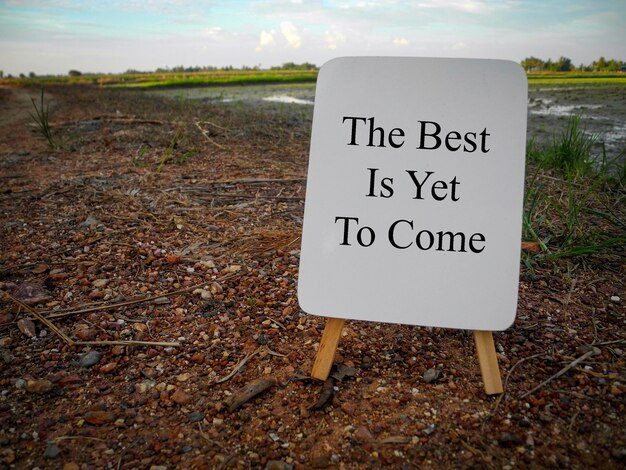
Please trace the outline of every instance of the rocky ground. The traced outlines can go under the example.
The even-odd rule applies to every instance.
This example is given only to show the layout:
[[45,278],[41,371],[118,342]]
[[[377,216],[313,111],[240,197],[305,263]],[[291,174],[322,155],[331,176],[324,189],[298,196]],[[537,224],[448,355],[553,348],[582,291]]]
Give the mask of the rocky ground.
[[254,105],[177,100],[134,92],[82,87],[49,88],[53,148],[32,127],[30,96],[38,90],[0,88],[0,430],[0,467],[5,468],[155,468],[604,468],[623,468],[626,461],[626,376],[623,255],[608,253],[522,267],[517,320],[509,330],[494,335],[506,393],[489,398],[483,390],[471,334],[461,331],[348,321],[341,340],[332,376],[325,384],[308,378],[325,321],[302,313],[295,294],[312,108],[277,104]]

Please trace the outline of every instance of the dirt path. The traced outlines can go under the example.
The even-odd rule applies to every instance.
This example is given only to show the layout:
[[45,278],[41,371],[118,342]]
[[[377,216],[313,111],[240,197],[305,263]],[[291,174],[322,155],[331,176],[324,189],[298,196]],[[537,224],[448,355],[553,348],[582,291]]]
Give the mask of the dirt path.
[[[303,213],[311,112],[271,103],[262,107],[170,100],[141,93],[75,86],[50,89],[57,105],[52,117],[61,147],[52,149],[31,130],[21,105],[31,105],[26,92],[1,90],[3,102],[16,115],[0,126],[0,287],[45,313],[73,341],[100,341],[90,345],[68,344],[49,327],[29,320],[25,310],[6,297],[0,299],[0,468],[183,468],[188,469],[441,468],[623,468],[625,459],[626,372],[623,256],[607,252],[521,269],[517,322],[509,329],[494,335],[507,393],[500,398],[484,395],[471,335],[461,331],[354,321],[347,323],[336,358],[342,372],[325,384],[308,379],[325,320],[300,311],[297,299],[299,248]],[[244,392],[263,382],[268,390],[252,398]],[[559,180],[546,177],[547,191]],[[243,395],[248,401],[233,409]]]

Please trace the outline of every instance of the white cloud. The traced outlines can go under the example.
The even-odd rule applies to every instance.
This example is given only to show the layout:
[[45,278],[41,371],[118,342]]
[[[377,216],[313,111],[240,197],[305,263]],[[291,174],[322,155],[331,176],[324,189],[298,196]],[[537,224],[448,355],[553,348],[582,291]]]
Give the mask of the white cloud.
[[396,46],[407,46],[409,45],[409,41],[405,38],[394,38],[393,43]]
[[275,43],[275,30],[269,31],[261,31],[260,35],[259,42],[256,48],[256,51],[261,51],[263,48],[273,46]]
[[456,50],[465,49],[467,48],[467,44],[462,41],[456,43],[451,46],[451,49]]
[[223,29],[220,27],[210,27],[212,28],[208,28],[203,31],[203,35],[211,39],[219,39],[223,32]]
[[419,3],[418,6],[424,8],[447,8],[472,13],[476,13],[495,8],[498,5],[488,5],[485,1],[479,0],[426,0]]
[[291,21],[281,22],[281,31],[287,42],[288,47],[293,47],[291,48],[297,49],[301,47],[302,43],[301,37],[296,27]]
[[336,30],[330,30],[325,32],[325,37],[326,47],[331,50],[335,50],[337,47],[345,42],[345,36],[340,32]]

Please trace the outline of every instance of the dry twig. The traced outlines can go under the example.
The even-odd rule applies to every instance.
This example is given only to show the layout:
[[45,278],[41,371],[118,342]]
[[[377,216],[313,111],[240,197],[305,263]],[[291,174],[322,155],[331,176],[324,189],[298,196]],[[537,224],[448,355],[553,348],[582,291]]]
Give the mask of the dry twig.
[[532,394],[543,387],[549,383],[553,380],[561,376],[567,372],[578,364],[594,354],[594,350],[592,349],[570,363],[555,374],[550,377],[542,382],[531,390],[524,393],[518,398],[522,399]]

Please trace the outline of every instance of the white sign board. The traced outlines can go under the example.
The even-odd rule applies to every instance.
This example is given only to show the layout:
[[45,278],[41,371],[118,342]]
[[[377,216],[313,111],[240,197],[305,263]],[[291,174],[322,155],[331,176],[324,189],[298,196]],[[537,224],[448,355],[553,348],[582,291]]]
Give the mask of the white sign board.
[[321,68],[317,83],[308,174],[298,291],[300,305],[305,312],[328,317],[479,330],[503,330],[514,321],[517,303],[525,160],[527,101],[527,80],[522,68],[514,62],[495,60],[370,57],[350,57],[331,60]]

